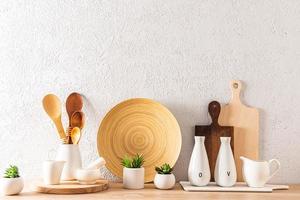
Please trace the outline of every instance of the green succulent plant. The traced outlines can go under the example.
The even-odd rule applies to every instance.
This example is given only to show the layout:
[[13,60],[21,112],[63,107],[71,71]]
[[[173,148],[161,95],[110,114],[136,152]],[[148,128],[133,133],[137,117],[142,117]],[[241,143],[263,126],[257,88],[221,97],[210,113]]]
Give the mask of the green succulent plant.
[[130,158],[127,156],[126,156],[122,159],[121,164],[121,165],[127,168],[131,168],[131,164],[132,162],[131,158]]
[[10,167],[6,169],[5,173],[4,174],[4,178],[16,178],[20,177],[18,167],[13,165],[10,165]]
[[135,156],[131,158],[127,156],[124,157],[121,162],[121,165],[127,168],[141,168],[143,166],[144,162],[144,157],[142,155],[136,154]]
[[164,164],[160,167],[155,167],[156,172],[159,174],[171,174],[171,173],[173,170],[172,166],[171,168],[169,164],[166,163]]

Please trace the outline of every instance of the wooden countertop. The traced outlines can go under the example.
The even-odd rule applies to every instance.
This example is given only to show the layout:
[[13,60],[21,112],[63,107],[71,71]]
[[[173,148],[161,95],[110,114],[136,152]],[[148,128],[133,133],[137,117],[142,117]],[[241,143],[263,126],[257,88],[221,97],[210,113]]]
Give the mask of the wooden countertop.
[[153,200],[157,199],[180,200],[220,200],[237,200],[244,199],[255,200],[260,199],[267,200],[272,199],[277,200],[300,200],[300,185],[290,185],[290,190],[281,190],[273,191],[273,193],[247,193],[237,192],[233,193],[225,192],[185,192],[178,183],[174,190],[161,190],[155,189],[153,184],[146,184],[145,189],[139,190],[127,190],[122,188],[122,184],[118,183],[110,183],[110,188],[103,192],[87,194],[77,195],[54,195],[38,193],[32,191],[29,187],[25,188],[23,192],[19,195],[15,196],[1,196],[0,199],[7,200],[35,200],[39,199],[46,200],[50,200],[54,199],[57,200],[61,199],[84,200],[96,199],[107,200],[132,200]]

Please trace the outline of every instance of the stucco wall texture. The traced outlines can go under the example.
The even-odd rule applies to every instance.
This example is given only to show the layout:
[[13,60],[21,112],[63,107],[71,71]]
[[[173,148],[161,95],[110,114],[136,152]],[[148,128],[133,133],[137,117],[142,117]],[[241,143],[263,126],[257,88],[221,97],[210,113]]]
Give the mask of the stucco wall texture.
[[[2,0],[0,4],[0,106],[0,168],[1,172],[11,163],[19,166],[23,176],[33,179],[41,175],[42,161],[53,157],[59,144],[58,136],[53,124],[43,110],[41,100],[46,93],[56,93],[64,103],[69,93],[77,91],[83,94],[87,121],[80,146],[84,165],[97,158],[96,138],[99,125],[106,113],[116,104],[128,98],[139,97],[151,98],[167,106],[177,119],[181,127],[183,142],[181,153],[175,168],[177,180],[187,180],[187,170],[193,145],[194,125],[199,124],[206,124],[210,122],[207,112],[207,104],[214,99],[226,104],[230,98],[229,80],[234,79],[243,80],[245,85],[244,102],[249,105],[260,109],[260,159],[278,158],[283,166],[280,171],[271,181],[279,183],[300,183],[300,161],[299,157],[300,145],[300,91],[299,87],[300,67],[300,1],[296,0],[279,1],[225,0],[162,0],[119,1],[115,0],[66,0],[62,1]],[[67,114],[63,108],[63,122],[67,125]],[[112,175],[105,171],[105,177],[115,179]]]

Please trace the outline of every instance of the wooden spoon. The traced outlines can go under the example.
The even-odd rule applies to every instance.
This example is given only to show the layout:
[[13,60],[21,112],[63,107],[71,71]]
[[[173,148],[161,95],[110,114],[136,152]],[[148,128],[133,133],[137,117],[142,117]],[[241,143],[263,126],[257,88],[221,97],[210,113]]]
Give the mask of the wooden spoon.
[[83,99],[81,95],[78,93],[75,92],[71,93],[68,97],[66,101],[66,109],[68,114],[69,120],[69,127],[71,127],[71,118],[74,112],[78,111],[82,111],[81,110],[83,106]]
[[70,134],[73,127],[75,127],[76,126],[71,126],[71,118],[74,112],[78,111],[82,111],[81,110],[83,106],[83,101],[82,97],[79,93],[73,92],[68,97],[66,101],[66,108],[69,119],[69,124],[67,134],[67,142],[68,144],[72,144],[72,140],[70,138]]
[[79,128],[78,127],[74,127],[71,132],[70,136],[71,136],[72,143],[74,144],[78,144],[79,141],[81,136],[81,132]]
[[84,127],[85,123],[85,114],[81,111],[77,111],[75,112],[74,112],[71,118],[71,127],[79,127],[80,129],[80,130]]
[[61,139],[66,139],[66,135],[61,121],[61,103],[59,99],[56,95],[52,94],[47,94],[43,99],[43,105],[44,109],[48,115],[52,120],[54,123],[56,127],[58,132]]
[[[74,112],[71,118],[71,124],[69,128],[69,134],[67,135],[71,135],[71,132],[74,127],[79,127],[80,129],[80,130],[84,127],[85,121],[85,117],[84,113],[80,111],[75,111],[77,112]],[[72,140],[69,136],[68,144],[72,144]]]

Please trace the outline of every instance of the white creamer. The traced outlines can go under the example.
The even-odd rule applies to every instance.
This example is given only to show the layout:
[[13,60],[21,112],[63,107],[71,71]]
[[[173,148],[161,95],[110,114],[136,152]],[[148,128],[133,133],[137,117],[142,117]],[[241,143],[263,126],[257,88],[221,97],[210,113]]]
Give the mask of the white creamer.
[[[244,180],[247,184],[248,186],[253,187],[264,187],[265,184],[277,173],[280,168],[280,163],[277,159],[272,159],[268,161],[255,161],[242,156],[239,158],[242,160],[243,164],[242,171]],[[272,173],[271,168],[272,165],[275,165],[275,168]]]

